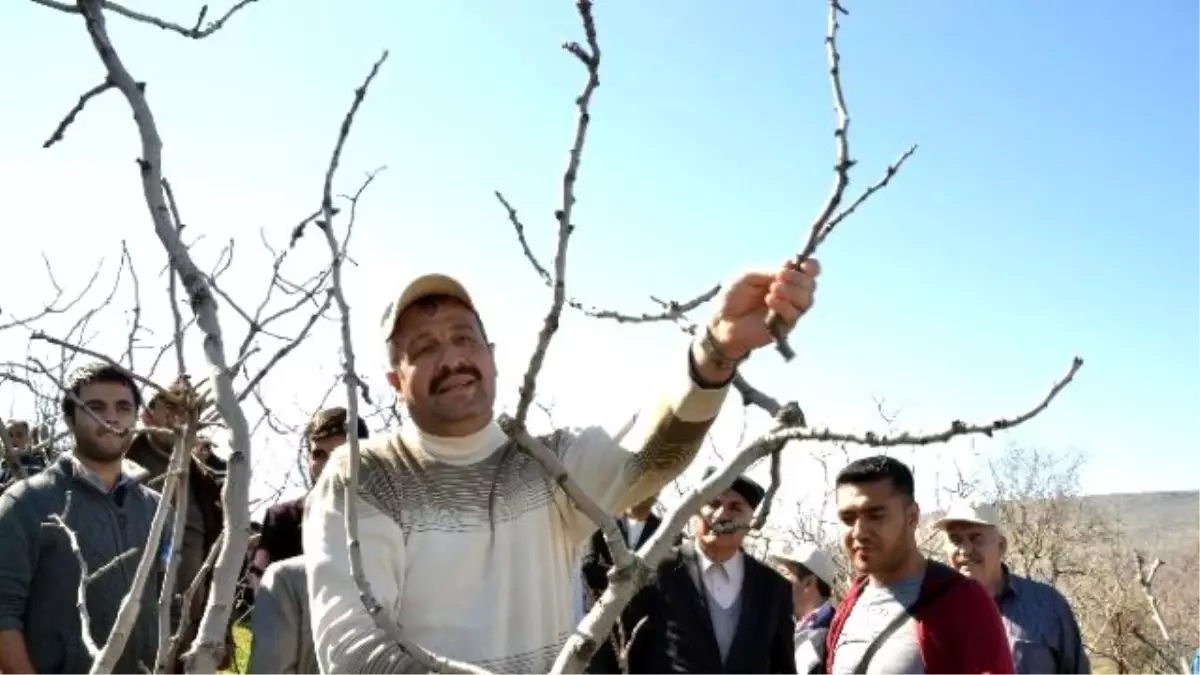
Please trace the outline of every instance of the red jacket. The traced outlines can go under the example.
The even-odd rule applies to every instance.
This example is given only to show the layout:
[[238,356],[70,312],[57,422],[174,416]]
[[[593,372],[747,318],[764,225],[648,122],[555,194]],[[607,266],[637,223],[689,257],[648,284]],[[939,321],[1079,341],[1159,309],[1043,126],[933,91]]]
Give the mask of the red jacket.
[[[930,675],[946,673],[979,674],[1014,674],[1012,655],[1005,629],[995,603],[981,585],[943,564],[930,561],[920,591],[920,598],[935,592],[943,593],[927,605],[924,600],[915,617],[918,642],[925,673]],[[826,639],[826,672],[832,672],[835,650],[843,627],[866,582],[864,575],[854,581],[849,591],[838,606]]]

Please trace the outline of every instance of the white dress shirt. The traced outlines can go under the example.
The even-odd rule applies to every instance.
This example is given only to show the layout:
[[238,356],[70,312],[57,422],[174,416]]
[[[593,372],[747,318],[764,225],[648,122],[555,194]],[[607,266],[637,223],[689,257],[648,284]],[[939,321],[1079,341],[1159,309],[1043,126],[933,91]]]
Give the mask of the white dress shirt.
[[741,590],[744,579],[744,561],[743,554],[740,550],[732,557],[723,563],[717,563],[709,558],[697,547],[696,552],[699,561],[702,580],[709,594],[722,609],[728,609],[736,600]]
[[638,520],[627,516],[624,518],[626,529],[626,544],[632,548],[636,548],[638,542],[645,528],[646,520]]

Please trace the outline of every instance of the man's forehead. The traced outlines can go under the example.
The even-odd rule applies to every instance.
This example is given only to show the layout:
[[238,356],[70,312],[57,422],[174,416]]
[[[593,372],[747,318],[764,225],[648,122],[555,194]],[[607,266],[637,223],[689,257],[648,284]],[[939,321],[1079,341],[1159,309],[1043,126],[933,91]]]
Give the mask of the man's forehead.
[[717,500],[724,503],[736,502],[744,506],[748,507],[750,502],[739,492],[731,488],[729,488],[718,495]]
[[441,324],[447,324],[462,323],[470,325],[475,324],[475,314],[465,305],[454,298],[447,298],[432,304],[417,303],[405,309],[396,322],[395,338],[410,338],[417,337]]
[[133,395],[129,388],[123,384],[112,382],[99,382],[86,385],[80,388],[79,398],[86,403],[91,401],[102,402],[127,402],[133,405]]
[[882,504],[892,500],[897,494],[888,481],[877,481],[869,483],[853,484],[843,484],[836,489],[836,498],[839,505],[863,507]]
[[969,535],[985,533],[994,529],[990,526],[985,524],[963,521],[953,521],[945,524],[945,529],[948,535]]

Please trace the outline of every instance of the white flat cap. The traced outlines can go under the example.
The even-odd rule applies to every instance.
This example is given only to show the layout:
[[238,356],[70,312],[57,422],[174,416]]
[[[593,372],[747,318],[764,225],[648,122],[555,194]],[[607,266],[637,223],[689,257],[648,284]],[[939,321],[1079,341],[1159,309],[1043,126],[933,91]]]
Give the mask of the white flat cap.
[[990,526],[1002,532],[1001,518],[999,511],[994,504],[990,503],[973,501],[961,501],[952,505],[932,526],[936,529],[945,530],[949,524],[959,522]]
[[836,585],[837,567],[831,556],[822,549],[808,542],[799,542],[794,544],[780,546],[778,550],[769,552],[771,556],[781,560],[792,562],[803,566],[831,587]]

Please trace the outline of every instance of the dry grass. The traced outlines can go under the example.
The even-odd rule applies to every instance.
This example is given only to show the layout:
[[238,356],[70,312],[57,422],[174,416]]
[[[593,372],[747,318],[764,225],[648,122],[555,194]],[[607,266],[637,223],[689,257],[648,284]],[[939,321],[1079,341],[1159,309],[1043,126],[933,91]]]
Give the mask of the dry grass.
[[220,673],[247,673],[248,663],[252,639],[252,635],[247,625],[243,623],[234,624],[233,633],[235,652],[234,665],[232,670],[218,671]]

